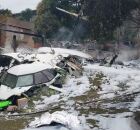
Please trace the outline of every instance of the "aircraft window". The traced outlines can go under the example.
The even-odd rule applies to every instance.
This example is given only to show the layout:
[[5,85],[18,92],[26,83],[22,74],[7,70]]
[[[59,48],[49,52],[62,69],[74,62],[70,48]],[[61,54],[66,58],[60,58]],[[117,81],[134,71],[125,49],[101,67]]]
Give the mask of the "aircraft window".
[[51,81],[56,75],[55,71],[53,70],[45,70],[44,69],[43,74],[48,77],[49,81]]
[[16,87],[23,87],[33,85],[33,75],[26,75],[18,77],[18,79]]
[[14,88],[16,86],[17,78],[16,76],[9,74],[7,74],[5,78],[5,80],[3,80],[3,84],[12,88]]
[[37,84],[49,82],[49,80],[43,73],[39,72],[34,74],[35,78],[35,84]]
[[1,72],[0,77],[1,75],[0,80],[1,83],[4,81],[7,74],[7,72]]

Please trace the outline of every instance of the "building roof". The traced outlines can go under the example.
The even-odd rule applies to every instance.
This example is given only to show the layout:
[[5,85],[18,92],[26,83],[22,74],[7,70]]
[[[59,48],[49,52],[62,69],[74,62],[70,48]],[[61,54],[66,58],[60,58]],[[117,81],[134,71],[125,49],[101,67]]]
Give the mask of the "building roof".
[[0,16],[0,24],[5,25],[6,25],[14,27],[21,28],[22,29],[33,30],[33,23],[20,20],[12,17]]

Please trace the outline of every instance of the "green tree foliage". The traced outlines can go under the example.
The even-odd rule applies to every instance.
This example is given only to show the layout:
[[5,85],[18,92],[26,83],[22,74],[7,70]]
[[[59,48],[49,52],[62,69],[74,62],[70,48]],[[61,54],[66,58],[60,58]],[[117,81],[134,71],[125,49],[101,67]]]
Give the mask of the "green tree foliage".
[[12,16],[12,12],[10,10],[6,9],[0,9],[0,15],[8,16]]
[[[121,26],[123,22],[130,14],[132,10],[137,8],[139,0],[42,0],[42,1],[38,6],[37,11],[37,15],[35,23],[35,27],[36,31],[47,36],[48,38],[54,35],[60,27],[66,27],[72,30],[76,27],[79,27],[79,29],[75,29],[76,31],[79,30],[80,33],[82,25],[78,26],[80,22],[79,18],[74,17],[60,11],[56,10],[56,7],[59,7],[63,9],[67,10],[71,12],[74,12],[81,15],[82,14],[88,17],[88,21],[84,27],[88,28],[88,33],[87,32],[87,31],[83,34],[88,34],[88,38],[92,38],[95,39],[99,41],[109,40],[113,39],[113,35],[114,31],[117,27]],[[78,32],[75,33],[79,36]]]
[[60,27],[66,27],[72,30],[73,30],[73,27],[77,25],[74,24],[76,23],[75,18],[72,17],[67,14],[64,13],[57,10],[56,7],[59,7],[65,9],[69,11],[73,11],[78,12],[78,7],[73,5],[77,1],[75,0],[42,0],[42,2],[38,5],[37,10],[37,16],[35,22],[35,30],[39,33],[43,34],[44,35],[48,38],[53,37],[55,33],[59,30]]
[[39,33],[48,37],[50,37],[51,34],[52,36],[54,32],[58,29],[60,24],[56,17],[52,12],[55,5],[55,0],[44,0],[40,3],[39,4],[37,8],[37,16],[35,22],[35,29],[37,32],[38,33]]
[[54,9],[56,6],[55,7],[56,3],[55,0],[44,0],[38,5],[37,12],[37,16],[35,22],[35,29],[37,32],[38,33],[44,35],[49,38],[55,33],[60,26],[60,22],[59,21],[54,13]]
[[27,21],[31,21],[34,16],[36,15],[36,11],[35,10],[27,9],[21,12],[22,13],[15,14],[15,17],[19,18],[21,20]]
[[38,16],[35,22],[35,28],[37,31],[37,33],[44,35],[49,38],[51,38],[52,35],[55,34],[55,33],[58,29],[60,27],[60,23],[57,19],[56,16],[51,14],[51,13],[48,12],[44,14]]
[[136,0],[89,0],[84,3],[86,3],[85,12],[88,17],[89,17],[90,27],[91,28],[90,32],[91,36],[95,39],[99,41],[100,40],[105,41],[103,40],[108,40],[113,39],[113,34],[114,30],[122,24],[125,19],[129,16],[131,11],[134,9],[136,9],[138,5],[138,1]]
[[136,10],[135,10],[132,12],[130,17],[129,18],[130,21],[133,22],[133,27],[136,28],[140,28],[140,7]]

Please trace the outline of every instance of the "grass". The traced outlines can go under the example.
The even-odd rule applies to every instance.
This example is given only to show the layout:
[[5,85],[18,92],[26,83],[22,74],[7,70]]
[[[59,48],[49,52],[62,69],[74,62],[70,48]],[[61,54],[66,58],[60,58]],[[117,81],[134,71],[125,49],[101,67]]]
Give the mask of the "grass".
[[92,87],[93,86],[97,86],[99,89],[102,83],[103,79],[105,76],[103,73],[98,73],[94,76],[96,77],[89,77],[89,81]]

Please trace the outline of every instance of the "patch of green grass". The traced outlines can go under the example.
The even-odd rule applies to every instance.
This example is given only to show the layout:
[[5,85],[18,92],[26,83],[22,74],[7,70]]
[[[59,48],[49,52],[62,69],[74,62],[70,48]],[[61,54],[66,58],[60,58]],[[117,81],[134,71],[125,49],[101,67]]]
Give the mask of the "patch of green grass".
[[93,108],[95,107],[90,107],[87,109],[86,107],[86,109],[81,107],[81,108],[77,110],[79,111],[81,115],[83,114],[88,116],[90,113],[103,114],[108,114],[109,112],[109,110],[107,109],[102,108],[98,106],[98,107]]
[[95,77],[89,77],[89,81],[92,86],[95,86],[100,87],[102,83],[103,79],[105,76],[103,73],[97,73]]
[[120,90],[123,91],[127,90],[130,86],[128,86],[126,82],[124,83],[125,82],[120,82],[117,86],[122,89]]
[[93,126],[92,127],[92,128],[95,127],[100,127],[97,125],[98,121],[91,119],[87,119],[87,123]]
[[5,119],[1,120],[0,121],[1,127],[0,125],[1,128],[0,129],[3,130],[17,130],[25,128],[25,127],[28,123],[28,119],[18,119],[20,118],[13,120],[5,120],[7,119],[3,120]]
[[91,89],[91,90],[87,92],[83,95],[79,96],[73,98],[74,101],[79,102],[85,102],[90,101],[94,99],[99,98],[99,95],[98,95],[96,90]]
[[130,110],[126,108],[119,108],[121,109],[113,108],[109,108],[109,114],[115,114],[127,112],[130,112]]
[[82,102],[82,103],[86,102],[91,101],[94,99],[95,101],[95,99],[99,99],[99,96],[97,92],[98,92],[98,90],[93,88],[93,86],[97,86],[100,87],[102,83],[103,77],[105,77],[102,73],[98,73],[98,75],[97,73],[95,77],[89,77],[89,81],[92,87],[91,86],[90,90],[85,93],[83,94],[85,95],[78,96],[73,98],[74,101],[78,102]]

